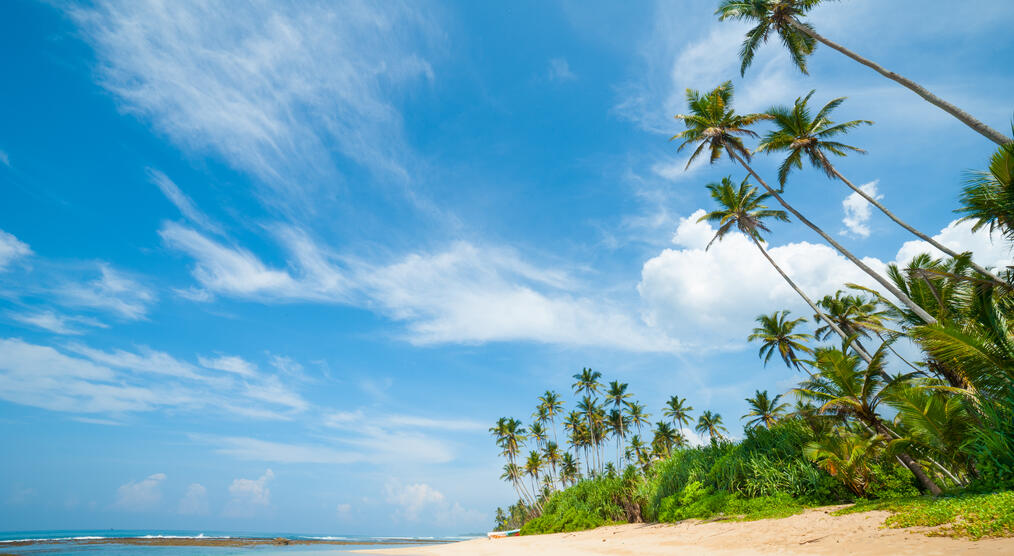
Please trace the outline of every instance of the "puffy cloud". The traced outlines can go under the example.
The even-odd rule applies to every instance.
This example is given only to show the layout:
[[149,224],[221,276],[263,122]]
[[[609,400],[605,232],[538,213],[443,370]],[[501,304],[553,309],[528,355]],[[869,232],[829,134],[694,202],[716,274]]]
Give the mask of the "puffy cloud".
[[185,515],[204,515],[209,513],[209,504],[207,498],[207,488],[197,482],[189,485],[178,506],[178,513]]
[[28,245],[20,241],[13,235],[0,230],[0,271],[3,271],[13,260],[33,254]]
[[445,499],[443,494],[424,483],[419,483],[404,485],[396,480],[391,480],[385,486],[386,501],[398,507],[397,516],[410,521],[418,519],[420,513],[429,506],[435,506],[443,503]]
[[[849,233],[864,238],[870,235],[869,221],[871,217],[872,205],[857,192],[853,192],[842,201],[844,216],[842,222],[846,229],[842,233]],[[862,191],[878,201],[884,197],[878,194],[878,181],[877,180],[858,186]]]
[[[980,229],[977,233],[972,231],[972,222],[955,220],[951,222],[940,232],[932,236],[934,240],[960,253],[969,251],[973,253],[973,259],[978,263],[988,267],[1003,268],[1013,264],[1011,247],[1002,237],[996,236],[996,242],[985,229]],[[913,257],[921,253],[929,253],[938,257],[946,256],[926,242],[919,240],[912,240],[904,243],[899,250],[895,260],[901,262],[907,262]]]
[[236,517],[248,516],[270,505],[270,490],[267,485],[274,477],[273,471],[269,468],[257,479],[236,478],[228,488],[230,499],[225,509],[225,515]]
[[120,486],[117,491],[115,506],[123,509],[136,511],[153,509],[161,500],[162,495],[160,486],[168,477],[163,473],[157,473],[139,481],[132,481]]

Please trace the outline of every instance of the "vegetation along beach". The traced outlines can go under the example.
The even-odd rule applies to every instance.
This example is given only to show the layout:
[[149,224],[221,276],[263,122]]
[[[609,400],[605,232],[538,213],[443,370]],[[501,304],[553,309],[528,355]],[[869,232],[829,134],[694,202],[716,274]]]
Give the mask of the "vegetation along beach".
[[0,508],[0,554],[314,554],[515,555],[1014,554],[1014,64],[1014,3],[1008,1],[742,0],[616,2],[261,2],[80,0],[58,3],[25,1],[0,4],[0,123]]

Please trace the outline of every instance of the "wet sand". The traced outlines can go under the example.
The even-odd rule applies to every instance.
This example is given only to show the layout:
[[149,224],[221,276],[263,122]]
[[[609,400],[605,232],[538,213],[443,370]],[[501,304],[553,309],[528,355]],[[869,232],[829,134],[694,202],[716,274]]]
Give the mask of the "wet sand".
[[889,554],[926,556],[958,554],[995,555],[1014,555],[1014,538],[971,540],[925,535],[933,529],[919,528],[893,529],[881,527],[890,513],[881,511],[835,516],[829,514],[840,507],[810,509],[802,514],[781,519],[745,522],[688,520],[677,524],[633,524],[605,527],[583,532],[505,538],[496,540],[480,539],[451,544],[357,551],[362,553],[415,555],[522,556],[545,554],[565,556],[587,555],[648,556],[678,554],[682,556],[712,555],[733,556],[815,554],[860,556]]

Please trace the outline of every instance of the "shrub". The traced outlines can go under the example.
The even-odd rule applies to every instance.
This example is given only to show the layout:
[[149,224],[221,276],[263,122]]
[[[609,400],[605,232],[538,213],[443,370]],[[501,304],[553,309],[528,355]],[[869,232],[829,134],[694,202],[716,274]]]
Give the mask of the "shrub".
[[532,534],[576,531],[593,528],[608,524],[641,521],[641,501],[637,496],[642,479],[634,467],[628,467],[622,477],[608,475],[583,481],[563,491],[554,493],[544,504],[542,515],[527,522],[521,529],[522,534]]

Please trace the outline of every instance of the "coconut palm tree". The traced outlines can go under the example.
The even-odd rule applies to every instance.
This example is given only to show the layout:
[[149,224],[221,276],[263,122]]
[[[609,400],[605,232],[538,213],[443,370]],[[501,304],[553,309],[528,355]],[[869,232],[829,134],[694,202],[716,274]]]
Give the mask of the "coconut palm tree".
[[598,442],[595,434],[596,430],[593,424],[593,417],[592,412],[595,407],[594,400],[590,399],[597,394],[601,387],[600,380],[602,376],[600,372],[584,367],[580,373],[573,375],[575,381],[572,387],[577,395],[584,394],[586,403],[584,409],[588,423],[588,429],[591,434],[591,441],[594,448],[598,449]]
[[657,421],[652,444],[656,451],[664,457],[671,455],[672,449],[676,441],[677,432],[665,421]]
[[539,406],[548,419],[553,430],[554,441],[558,442],[555,424],[555,417],[563,412],[563,402],[559,394],[554,391],[548,390],[538,398]]
[[651,415],[645,412],[645,406],[635,401],[625,403],[626,412],[631,426],[635,427],[640,435],[642,426],[648,425],[650,423],[649,419]]
[[626,433],[629,428],[629,421],[626,415],[620,409],[611,409],[608,415],[607,422],[609,430],[613,434],[616,441],[616,465],[620,466],[620,454],[622,449],[622,445],[626,439]]
[[[904,229],[951,257],[960,257],[958,253],[902,220],[866,191],[855,185],[837,170],[830,161],[829,154],[841,157],[847,156],[847,152],[866,153],[863,149],[835,140],[840,136],[861,125],[873,125],[871,121],[859,120],[837,123],[831,120],[831,113],[844,102],[845,97],[833,99],[821,108],[815,115],[811,115],[808,103],[815,91],[811,90],[805,97],[797,98],[792,107],[778,106],[770,108],[766,113],[772,117],[775,128],[762,139],[756,150],[769,153],[784,152],[789,154],[779,167],[778,178],[783,189],[787,178],[793,167],[801,169],[803,157],[807,158],[813,167],[823,170],[829,177],[840,181]],[[973,263],[975,270],[1000,284],[1000,279],[984,268]]]
[[841,481],[858,497],[865,497],[872,474],[872,464],[885,438],[877,435],[867,437],[843,430],[837,430],[828,435],[820,435],[803,447],[803,454]]
[[695,410],[685,402],[687,400],[675,395],[670,397],[666,404],[663,415],[670,418],[674,424],[678,426],[680,434],[683,434],[683,426],[690,423],[691,419],[688,412]]
[[721,433],[728,431],[724,428],[720,414],[713,413],[709,410],[705,410],[701,415],[695,428],[698,433],[708,433],[712,443],[724,436]]
[[617,465],[619,465],[621,448],[620,443],[625,440],[626,434],[625,425],[627,422],[625,417],[621,411],[628,398],[632,397],[631,393],[627,392],[628,384],[615,381],[611,381],[605,394],[605,397],[608,402],[613,404],[616,415],[610,414],[609,422],[612,427],[617,443],[616,458]]
[[500,478],[505,481],[511,482],[519,496],[529,507],[534,507],[535,503],[533,497],[528,492],[524,485],[523,478],[524,471],[516,464],[512,462],[508,462],[503,469],[504,471]]
[[678,151],[693,143],[698,145],[688,161],[687,167],[707,148],[711,163],[716,162],[725,153],[744,168],[765,190],[772,197],[798,220],[813,230],[840,253],[884,287],[889,292],[922,318],[927,323],[934,323],[935,319],[919,307],[894,285],[841,245],[832,237],[805,217],[789,204],[755,172],[748,162],[751,157],[740,136],[758,136],[748,127],[756,122],[772,118],[766,114],[736,114],[732,106],[733,86],[727,81],[705,95],[689,88],[686,93],[690,113],[674,116],[685,123],[686,129],[671,139],[683,139]]
[[631,438],[627,452],[627,459],[640,466],[641,466],[643,471],[647,471],[650,460],[648,456],[648,447],[641,440],[639,435],[635,435]]
[[[699,221],[707,221],[717,224],[716,234],[707,247],[723,238],[735,228],[748,237],[768,261],[797,294],[819,315],[823,313],[814,303],[795,283],[774,260],[762,245],[763,238],[760,232],[770,232],[764,220],[771,218],[784,221],[789,220],[783,211],[768,209],[764,203],[771,195],[758,193],[756,187],[749,184],[748,179],[744,179],[737,188],[727,176],[719,183],[708,184],[707,187],[719,208],[702,216]],[[838,333],[844,342],[850,342],[849,337],[824,316],[828,325]],[[853,348],[860,352],[864,359],[870,359],[868,355],[852,342]]]
[[547,439],[547,432],[541,422],[537,421],[530,425],[528,430],[529,438],[535,440],[537,448],[541,449],[546,441]]
[[[857,420],[874,432],[886,438],[893,438],[894,434],[883,421],[878,412],[879,405],[884,401],[885,387],[882,364],[884,348],[877,350],[871,363],[867,364],[865,369],[860,369],[858,359],[837,349],[817,348],[812,366],[818,370],[818,374],[802,383],[794,392],[821,404],[820,413],[828,413]],[[934,495],[941,494],[941,489],[925,472],[920,464],[905,451],[899,451],[897,457],[914,475],[924,489]]]
[[542,459],[548,467],[550,471],[548,475],[551,481],[555,481],[557,476],[557,467],[560,463],[561,459],[561,452],[556,442],[554,441],[548,441],[545,446],[542,453]]
[[987,170],[983,171],[970,172],[960,197],[961,207],[954,212],[965,215],[960,219],[973,221],[973,232],[986,226],[990,232],[999,231],[1008,241],[1014,241],[1014,145],[1003,145],[992,156]]
[[536,451],[531,451],[525,463],[524,469],[525,473],[529,476],[532,482],[532,493],[538,492],[538,486],[541,469],[543,464],[540,454]]
[[776,395],[771,399],[766,391],[757,390],[754,397],[745,399],[751,409],[747,414],[743,415],[742,420],[749,417],[753,419],[747,422],[747,426],[756,426],[761,424],[767,428],[771,428],[778,420],[789,406],[787,403],[779,403],[781,395]]
[[752,334],[748,337],[748,341],[761,340],[761,345],[758,356],[764,361],[765,366],[774,354],[778,353],[788,368],[794,367],[798,370],[802,368],[801,364],[797,357],[797,352],[812,353],[812,351],[804,342],[813,338],[810,333],[795,332],[795,328],[807,319],[801,317],[793,320],[788,319],[789,311],[785,310],[769,315],[760,315],[755,320],[761,325],[754,328]]
[[778,35],[796,65],[803,73],[807,73],[806,59],[814,50],[818,41],[908,88],[924,99],[955,117],[978,133],[999,144],[1011,143],[1011,139],[1003,135],[952,104],[936,96],[914,81],[889,70],[822,36],[809,24],[801,20],[808,12],[821,3],[821,0],[723,0],[716,12],[720,20],[732,19],[748,21],[757,25],[748,31],[740,52],[742,74],[749,67],[759,46],[765,42],[773,32]]
[[574,455],[569,452],[564,452],[561,457],[560,468],[560,479],[562,484],[576,484],[576,483],[580,477],[580,462]]

